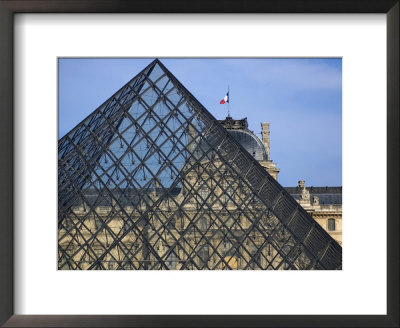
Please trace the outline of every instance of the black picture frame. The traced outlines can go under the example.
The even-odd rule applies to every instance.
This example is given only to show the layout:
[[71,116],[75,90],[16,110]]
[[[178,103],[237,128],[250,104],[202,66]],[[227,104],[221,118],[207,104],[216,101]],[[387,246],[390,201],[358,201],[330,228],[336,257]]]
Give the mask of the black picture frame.
[[[91,1],[53,0],[22,1],[16,0],[0,0],[0,150],[0,209],[0,323],[5,327],[153,327],[161,326],[182,327],[214,326],[257,327],[399,327],[399,203],[399,92],[399,0],[243,0],[200,1],[168,0],[95,0]],[[157,316],[127,315],[108,316],[86,315],[14,315],[13,224],[14,197],[13,192],[14,175],[13,110],[13,17],[15,13],[157,13],[385,13],[387,17],[387,242],[387,315],[294,315],[290,316],[274,315],[237,316],[209,315],[161,315]]]

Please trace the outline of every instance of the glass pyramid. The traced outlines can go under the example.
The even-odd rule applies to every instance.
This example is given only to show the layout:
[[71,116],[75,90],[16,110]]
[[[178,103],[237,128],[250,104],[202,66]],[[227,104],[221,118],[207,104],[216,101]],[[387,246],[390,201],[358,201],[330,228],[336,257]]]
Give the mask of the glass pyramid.
[[192,270],[251,269],[285,270],[300,269],[341,269],[342,249],[305,211],[216,120],[172,74],[156,59],[77,126],[59,141],[58,186],[59,190],[58,227],[58,269],[85,270],[89,269],[132,270],[188,269]]

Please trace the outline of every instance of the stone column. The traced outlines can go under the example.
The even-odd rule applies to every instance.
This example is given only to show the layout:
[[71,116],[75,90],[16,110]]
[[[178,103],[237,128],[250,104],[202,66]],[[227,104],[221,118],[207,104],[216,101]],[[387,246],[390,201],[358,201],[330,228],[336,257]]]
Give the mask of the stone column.
[[269,123],[265,122],[263,122],[261,123],[262,135],[262,141],[266,149],[268,160],[270,160],[270,144],[269,133],[270,135],[269,127]]

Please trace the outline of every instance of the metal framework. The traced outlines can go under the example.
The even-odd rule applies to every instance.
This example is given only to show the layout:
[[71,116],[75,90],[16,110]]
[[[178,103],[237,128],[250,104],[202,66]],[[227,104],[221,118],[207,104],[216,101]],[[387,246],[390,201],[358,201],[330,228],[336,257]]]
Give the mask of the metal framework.
[[59,269],[143,269],[147,270],[174,269],[273,269],[341,269],[342,249],[266,171],[217,121],[165,67],[157,58],[89,116],[59,141],[59,186],[58,237]]

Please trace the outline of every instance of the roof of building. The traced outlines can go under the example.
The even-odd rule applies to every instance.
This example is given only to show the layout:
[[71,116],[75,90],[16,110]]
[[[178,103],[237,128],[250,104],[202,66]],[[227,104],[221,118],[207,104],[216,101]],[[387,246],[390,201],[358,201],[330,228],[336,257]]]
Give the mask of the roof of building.
[[261,140],[251,131],[248,128],[248,123],[246,118],[239,120],[232,119],[229,115],[225,120],[218,120],[236,140],[258,161],[267,161],[268,159],[265,147]]
[[[322,187],[318,187],[310,186],[305,189],[309,191],[311,200],[315,197],[315,196],[319,198],[319,204],[326,205],[342,205],[342,187],[337,186],[329,187],[330,186]],[[296,200],[300,199],[303,188],[298,186],[296,187],[284,187],[287,192],[293,196]]]

